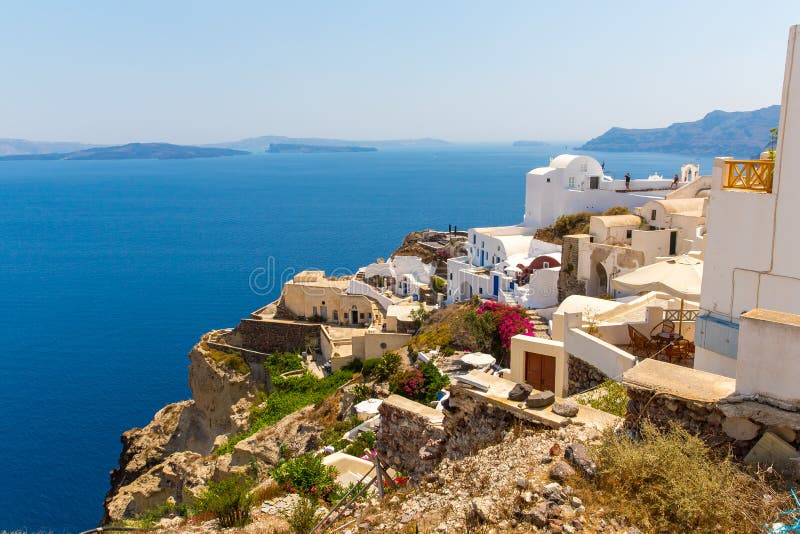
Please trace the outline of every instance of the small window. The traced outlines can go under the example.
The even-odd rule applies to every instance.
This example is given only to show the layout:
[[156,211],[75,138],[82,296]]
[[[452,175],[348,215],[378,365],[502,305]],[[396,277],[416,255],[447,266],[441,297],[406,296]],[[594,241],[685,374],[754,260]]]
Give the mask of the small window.
[[317,312],[317,308],[318,307],[314,306],[312,308],[312,315],[314,316],[318,315]]
[[482,240],[481,247],[482,249],[485,248],[485,241]]
[[449,278],[452,282],[453,278],[453,273],[449,273]]
[[499,245],[498,244],[497,251],[499,252],[501,250],[501,246]]
[[548,269],[546,268],[550,268],[550,263],[546,261],[544,261],[543,264],[543,268]]
[[546,180],[547,183],[550,183],[551,181],[552,180],[548,177]]
[[334,310],[333,313],[333,320],[338,322],[339,318],[338,310]]
[[632,237],[632,229],[628,229],[626,232],[626,237],[627,239],[631,239]]
[[588,164],[585,162],[580,164],[580,171],[583,172],[588,172]]
[[383,350],[387,349],[388,345],[384,342],[383,342],[381,343],[380,344],[380,348]]
[[575,177],[571,176],[570,178],[569,176],[569,186],[570,188],[574,188],[575,186]]
[[479,288],[479,294],[482,294],[483,293],[483,289],[481,288]]
[[359,316],[361,320],[365,319],[365,315],[364,313],[360,313]]
[[475,243],[476,245],[476,235],[473,234],[472,238],[473,237],[472,241],[474,245]]
[[657,213],[655,209],[651,211],[651,221],[655,221],[656,219]]

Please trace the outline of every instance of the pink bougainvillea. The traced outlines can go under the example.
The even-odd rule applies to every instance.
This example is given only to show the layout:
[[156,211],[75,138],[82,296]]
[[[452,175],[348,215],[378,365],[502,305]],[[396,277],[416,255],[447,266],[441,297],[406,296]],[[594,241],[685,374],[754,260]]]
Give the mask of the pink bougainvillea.
[[534,327],[534,323],[530,321],[524,308],[517,306],[512,306],[499,303],[495,301],[486,301],[476,310],[479,315],[490,313],[496,326],[502,347],[507,350],[510,348],[511,338],[516,335],[523,334],[531,336],[535,336]]

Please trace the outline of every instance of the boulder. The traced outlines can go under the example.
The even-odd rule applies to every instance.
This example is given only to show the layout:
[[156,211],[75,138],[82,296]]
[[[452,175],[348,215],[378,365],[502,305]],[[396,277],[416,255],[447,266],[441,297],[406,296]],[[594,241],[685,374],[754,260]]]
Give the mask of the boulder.
[[743,417],[726,417],[722,424],[722,430],[730,437],[739,441],[748,441],[753,439],[758,436],[760,426]]
[[519,402],[524,401],[528,398],[531,393],[533,389],[531,385],[527,384],[521,384],[517,383],[508,394],[508,399],[512,401],[517,401]]
[[526,403],[527,408],[540,408],[548,406],[554,402],[555,398],[554,393],[550,391],[545,391],[543,392],[539,392],[532,394],[527,398]]
[[563,461],[559,461],[554,463],[550,470],[549,474],[550,478],[558,482],[564,482],[575,473],[574,469],[567,463]]
[[553,413],[565,417],[573,417],[577,415],[579,410],[579,406],[578,403],[570,399],[561,401],[555,402],[552,409]]
[[594,477],[597,472],[597,466],[592,460],[588,449],[584,444],[580,443],[569,444],[566,448],[564,456],[568,462],[569,462],[587,477]]

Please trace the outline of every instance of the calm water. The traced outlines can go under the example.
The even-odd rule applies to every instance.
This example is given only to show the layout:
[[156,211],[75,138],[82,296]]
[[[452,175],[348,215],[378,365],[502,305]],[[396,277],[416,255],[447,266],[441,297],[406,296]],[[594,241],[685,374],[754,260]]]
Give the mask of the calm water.
[[[73,532],[94,527],[102,516],[102,501],[121,450],[119,436],[125,429],[146,424],[161,406],[189,397],[186,354],[201,334],[213,328],[235,326],[237,320],[277,296],[279,284],[258,294],[249,288],[250,273],[267,265],[267,258],[275,257],[276,272],[306,267],[351,269],[389,254],[411,229],[483,226],[518,223],[523,217],[524,173],[563,151],[563,147],[454,146],[441,149],[423,149],[352,154],[287,154],[184,161],[62,161],[0,162],[0,332],[4,348],[0,371],[0,529]],[[636,179],[657,171],[670,177],[689,156],[656,154],[594,154],[616,178],[630,170]],[[702,159],[702,171],[710,172],[711,159]]]

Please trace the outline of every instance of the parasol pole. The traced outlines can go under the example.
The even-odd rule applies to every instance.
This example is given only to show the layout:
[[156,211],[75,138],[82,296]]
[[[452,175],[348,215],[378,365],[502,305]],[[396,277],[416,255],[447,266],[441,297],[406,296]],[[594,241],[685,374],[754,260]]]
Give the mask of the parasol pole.
[[682,297],[680,302],[679,321],[679,329],[678,334],[682,336],[683,309],[684,311],[684,300]]

